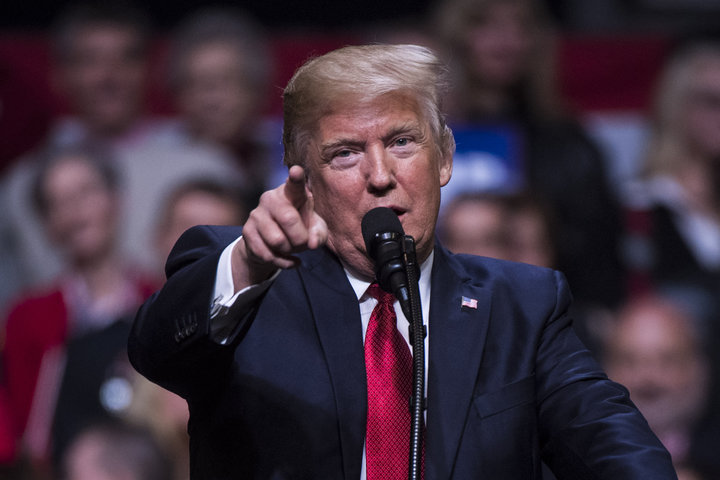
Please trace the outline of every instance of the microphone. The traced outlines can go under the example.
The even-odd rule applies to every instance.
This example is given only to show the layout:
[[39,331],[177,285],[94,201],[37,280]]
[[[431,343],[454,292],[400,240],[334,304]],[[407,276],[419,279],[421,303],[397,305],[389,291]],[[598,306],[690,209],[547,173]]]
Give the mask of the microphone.
[[406,318],[410,323],[409,330],[413,354],[412,394],[409,400],[411,419],[409,461],[410,469],[408,477],[413,480],[419,478],[422,464],[424,391],[425,363],[424,340],[427,332],[422,320],[422,314],[418,283],[419,271],[416,260],[414,238],[405,234],[398,217],[391,208],[379,207],[367,212],[361,222],[362,233],[368,255],[374,261],[377,281],[383,290],[394,294],[399,301]]
[[403,228],[396,214],[392,209],[385,207],[377,207],[366,213],[361,222],[361,228],[368,255],[375,263],[375,272],[378,283],[383,290],[394,294],[398,299],[407,318],[410,319],[410,297],[407,272],[405,267],[403,243],[409,239],[413,242],[411,237],[405,236]]

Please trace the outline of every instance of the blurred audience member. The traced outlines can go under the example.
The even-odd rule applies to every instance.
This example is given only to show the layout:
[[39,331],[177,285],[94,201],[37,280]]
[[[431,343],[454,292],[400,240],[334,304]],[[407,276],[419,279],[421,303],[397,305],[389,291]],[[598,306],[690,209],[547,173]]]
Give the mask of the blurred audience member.
[[647,211],[649,215],[647,238],[650,248],[650,276],[655,285],[691,284],[707,290],[713,296],[720,294],[720,43],[698,43],[683,47],[669,60],[658,84],[653,123],[653,131],[646,163]]
[[[600,152],[579,125],[567,114],[560,101],[554,82],[553,46],[548,16],[539,0],[451,0],[440,4],[440,33],[455,71],[456,85],[450,100],[453,110],[449,120],[464,131],[469,127],[496,132],[503,127],[513,139],[510,151],[520,148],[522,160],[505,159],[514,169],[521,169],[526,189],[547,198],[557,220],[557,267],[566,273],[578,303],[612,305],[622,298],[622,272],[618,255],[618,241],[621,231],[617,205],[611,194]],[[504,177],[513,178],[517,172],[508,171]],[[458,151],[462,153],[462,140],[458,139]]]
[[[276,138],[275,133],[265,131],[266,124],[263,120],[270,88],[272,56],[261,28],[251,18],[236,10],[215,8],[200,11],[187,18],[179,27],[174,36],[169,57],[169,82],[181,120],[171,132],[179,143],[203,141],[225,148],[235,159],[242,171],[246,187],[250,189],[250,200],[254,204],[260,192],[264,191],[272,166],[268,157],[267,138]],[[279,168],[281,162],[275,161]]]
[[133,381],[133,400],[127,413],[127,421],[151,431],[161,447],[168,455],[171,460],[173,475],[173,480],[189,480],[190,476],[189,461],[189,441],[188,426],[189,412],[186,400],[179,396],[151,382],[140,375],[136,374]]
[[508,232],[508,241],[510,248],[510,260],[551,268],[556,268],[556,262],[557,250],[555,238],[555,222],[551,210],[540,198],[527,195],[519,195],[507,198],[508,216],[506,220]]
[[451,101],[452,112],[457,121],[486,122],[496,119],[526,119],[533,120],[556,119],[560,114],[560,100],[554,81],[553,49],[549,18],[541,2],[534,0],[451,0],[442,4],[439,19],[440,37],[455,55],[450,60],[456,63],[455,79],[457,83]]
[[122,251],[131,258],[152,270],[156,270],[166,260],[158,257],[154,247],[156,221],[163,207],[163,202],[176,188],[199,179],[239,185],[237,189],[242,196],[246,190],[239,172],[230,158],[217,148],[201,143],[190,145],[163,145],[161,141],[159,144],[150,144],[122,155],[119,159],[119,165],[126,185],[120,237],[120,246]]
[[[183,144],[167,141],[168,121],[162,122],[144,117],[142,107],[144,94],[148,33],[146,23],[137,11],[111,4],[74,7],[59,19],[54,42],[58,64],[55,76],[72,109],[72,115],[61,123],[48,140],[49,145],[67,145],[88,138],[105,144],[112,149],[118,170],[124,181],[123,214],[119,231],[119,248],[143,264],[153,268],[157,260],[153,250],[153,224],[163,197],[176,186],[199,176],[221,179],[240,178],[240,172],[232,157],[219,148],[202,142]],[[7,290],[16,285],[34,286],[54,278],[62,269],[62,262],[43,236],[40,221],[30,207],[27,193],[38,160],[31,156],[24,159],[5,181],[4,204],[11,206],[0,220],[0,241],[4,242],[0,257],[0,265],[7,265],[17,278],[0,286]]]
[[44,461],[50,453],[56,461],[69,439],[85,421],[108,416],[122,408],[127,389],[123,379],[127,376],[126,340],[130,324],[117,320],[132,314],[156,286],[117,255],[116,244],[120,203],[117,175],[105,150],[92,147],[57,148],[46,152],[33,184],[34,203],[52,243],[66,260],[67,268],[50,287],[28,292],[14,305],[7,318],[3,362],[16,435],[32,460]]
[[247,213],[247,208],[243,200],[240,189],[231,184],[210,179],[196,179],[180,185],[167,196],[156,226],[156,241],[158,256],[164,263],[176,241],[185,230],[197,225],[240,225],[244,223]]
[[[556,268],[557,246],[555,239],[555,218],[552,211],[541,197],[528,194],[508,195],[481,193],[465,193],[454,197],[444,209],[439,218],[439,234],[443,244],[453,252],[486,256],[552,268]],[[574,319],[574,327],[579,337],[592,352],[598,352],[601,335],[610,313],[609,309],[596,305],[573,305],[571,313]]]
[[[161,130],[160,123],[143,116],[149,35],[149,22],[144,13],[126,2],[112,0],[107,2],[81,3],[69,6],[56,19],[51,38],[53,65],[51,82],[66,104],[68,115],[60,118],[51,128],[42,148],[54,148],[86,142],[105,143],[115,151],[133,148],[148,141]],[[15,166],[4,176],[0,189],[1,203],[9,208],[0,217],[1,265],[10,267],[7,275],[13,279],[1,284],[0,301],[23,288],[53,279],[62,270],[62,263],[43,235],[40,219],[35,216],[26,195],[38,164],[32,153],[17,161]]]
[[607,336],[604,351],[604,366],[609,376],[627,387],[633,400],[670,453],[681,478],[720,479],[720,458],[717,454],[720,444],[720,428],[717,411],[712,411],[708,396],[711,382],[711,367],[707,355],[706,335],[698,321],[676,302],[659,296],[651,296],[632,301],[621,309]]
[[510,254],[508,234],[506,222],[508,213],[507,205],[502,197],[483,194],[461,194],[453,199],[440,216],[440,226],[439,230],[444,244],[447,248],[455,253],[478,255],[501,259],[510,259]]
[[119,423],[92,425],[76,437],[68,449],[63,459],[63,473],[59,478],[63,480],[173,480],[168,458],[148,431]]
[[[239,188],[235,185],[210,179],[197,179],[178,186],[167,197],[156,225],[156,249],[158,257],[164,261],[177,240],[184,231],[195,225],[238,225],[244,223],[247,211]],[[137,374],[133,377],[133,391],[132,402],[127,413],[127,418],[132,422],[150,429],[172,460],[175,480],[189,480],[189,439],[187,428],[189,415],[186,401],[175,394],[156,385]]]
[[104,140],[114,144],[138,142],[155,132],[144,117],[144,108],[150,28],[148,20],[142,11],[135,9],[126,2],[98,2],[77,5],[66,10],[55,22],[52,41],[55,64],[53,75],[54,85],[67,103],[71,115],[58,123],[51,135],[50,143],[64,145],[88,140],[97,141]]
[[467,193],[458,195],[448,204],[440,218],[440,232],[443,244],[453,252],[485,256],[554,268],[555,249],[552,216],[539,198],[523,195],[496,195],[481,193]]

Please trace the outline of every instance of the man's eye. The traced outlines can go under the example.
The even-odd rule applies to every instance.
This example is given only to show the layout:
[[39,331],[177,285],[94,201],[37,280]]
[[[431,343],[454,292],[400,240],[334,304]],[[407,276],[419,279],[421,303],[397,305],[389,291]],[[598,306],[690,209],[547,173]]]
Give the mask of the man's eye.
[[405,137],[401,137],[403,138],[399,138],[395,141],[395,145],[401,147],[406,146],[410,143],[410,139],[409,139]]
[[359,156],[359,152],[353,149],[342,149],[335,151],[331,154],[329,159],[329,163],[338,168],[348,168],[356,164],[358,160]]

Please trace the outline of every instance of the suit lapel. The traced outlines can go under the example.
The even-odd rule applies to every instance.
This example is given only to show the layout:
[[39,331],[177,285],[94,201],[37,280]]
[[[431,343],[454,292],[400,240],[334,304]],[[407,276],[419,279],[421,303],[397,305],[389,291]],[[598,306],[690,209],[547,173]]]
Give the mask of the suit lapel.
[[311,307],[321,345],[324,351],[335,396],[341,445],[343,468],[345,478],[354,480],[360,477],[362,453],[365,432],[367,395],[363,344],[362,339],[362,327],[357,299],[338,260],[326,248],[308,252],[303,257],[303,267],[299,270]]
[[[428,413],[427,417],[426,478],[450,478],[471,402],[484,347],[489,322],[490,292],[479,284],[473,284],[460,263],[448,256],[446,251],[438,246],[433,267],[429,332]],[[324,248],[303,254],[303,268],[298,269],[311,306],[321,344],[325,353],[336,401],[344,477],[353,480],[360,476],[367,409],[367,397],[362,330],[357,300],[341,266],[335,257]],[[461,306],[462,296],[477,300],[477,309]]]
[[[489,321],[490,303],[490,291],[477,284],[473,284],[458,261],[450,257],[443,248],[438,246],[433,267],[429,328],[428,410],[427,418],[426,477],[436,479],[450,478],[469,409],[484,348]],[[462,306],[462,296],[477,300],[477,308]]]

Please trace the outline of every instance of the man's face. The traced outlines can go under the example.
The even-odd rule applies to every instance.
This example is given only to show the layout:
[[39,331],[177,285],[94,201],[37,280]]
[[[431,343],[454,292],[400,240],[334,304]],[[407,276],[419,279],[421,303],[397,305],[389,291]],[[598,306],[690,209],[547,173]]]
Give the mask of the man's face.
[[197,225],[235,225],[242,224],[245,214],[241,206],[226,199],[205,191],[198,190],[187,192],[175,200],[170,207],[167,221],[161,223],[157,238],[158,249],[159,253],[158,257],[163,259],[167,258],[176,242],[185,230]]
[[669,429],[686,428],[697,416],[703,405],[706,383],[706,370],[698,347],[693,341],[683,320],[678,314],[659,306],[652,305],[637,309],[625,315],[609,341],[606,368],[608,375],[628,388],[632,399],[646,418],[655,432],[661,434]]
[[200,137],[219,144],[231,145],[241,140],[243,135],[247,136],[257,118],[256,114],[261,104],[257,90],[251,84],[241,60],[240,54],[233,45],[222,43],[211,43],[196,48],[188,56],[184,64],[184,79],[178,93],[178,106],[193,132]]
[[470,66],[477,78],[494,86],[506,88],[512,86],[526,73],[532,49],[532,40],[530,16],[526,2],[512,1],[505,1],[492,4],[488,7],[484,21],[477,24],[469,33],[466,39],[470,54]]
[[142,105],[145,82],[145,61],[140,40],[137,33],[132,29],[109,25],[98,25],[81,29],[73,40],[68,56],[62,62],[57,73],[57,82],[75,113],[81,116],[91,129],[103,135],[111,135],[122,133],[139,115]]
[[328,245],[354,274],[370,279],[374,277],[372,261],[367,257],[360,226],[363,216],[374,207],[390,207],[397,213],[406,233],[415,239],[418,258],[421,262],[429,255],[433,247],[435,226],[440,199],[440,188],[449,181],[452,169],[452,159],[450,153],[441,158],[430,128],[415,100],[398,94],[390,94],[365,103],[346,101],[321,118],[308,149],[307,167],[308,185],[314,197],[315,210],[328,224]]
[[117,216],[117,206],[114,194],[104,182],[99,172],[79,156],[68,156],[54,165],[48,173],[43,186],[47,207],[46,226],[52,239],[64,252],[70,261],[76,264],[86,263],[95,260],[105,254],[112,248]]
[[445,234],[445,246],[455,253],[463,253],[503,259],[509,259],[509,254],[505,229],[505,224],[507,213],[501,205],[492,201],[471,200],[457,203],[448,208],[444,213],[443,217]]

